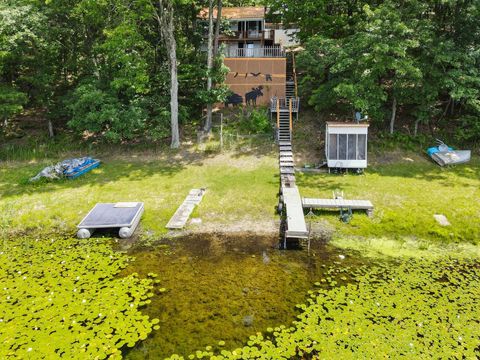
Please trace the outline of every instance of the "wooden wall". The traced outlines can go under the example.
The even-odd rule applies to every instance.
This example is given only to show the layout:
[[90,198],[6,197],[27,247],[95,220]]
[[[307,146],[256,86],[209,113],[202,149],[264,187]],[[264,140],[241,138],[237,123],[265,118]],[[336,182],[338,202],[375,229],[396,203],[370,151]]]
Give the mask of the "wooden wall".
[[261,91],[264,95],[257,98],[257,105],[268,105],[271,97],[275,96],[280,97],[285,97],[286,73],[286,58],[250,58],[225,58],[224,63],[230,70],[226,78],[226,83],[233,92],[243,97],[244,104],[245,102],[245,94],[253,90],[262,87]]

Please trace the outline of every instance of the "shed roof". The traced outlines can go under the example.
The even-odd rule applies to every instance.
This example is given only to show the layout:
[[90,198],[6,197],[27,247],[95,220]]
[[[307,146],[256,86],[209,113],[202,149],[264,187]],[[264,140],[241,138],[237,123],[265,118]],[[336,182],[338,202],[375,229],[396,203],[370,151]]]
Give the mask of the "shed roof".
[[[265,7],[255,7],[251,6],[249,7],[223,7],[221,17],[231,20],[252,19],[265,19]],[[209,10],[208,8],[205,8],[200,11],[199,18],[208,18]],[[213,15],[215,19],[217,16],[217,9],[214,9]]]
[[357,127],[362,128],[369,127],[369,124],[367,123],[362,123],[344,122],[326,122],[327,126],[336,127]]

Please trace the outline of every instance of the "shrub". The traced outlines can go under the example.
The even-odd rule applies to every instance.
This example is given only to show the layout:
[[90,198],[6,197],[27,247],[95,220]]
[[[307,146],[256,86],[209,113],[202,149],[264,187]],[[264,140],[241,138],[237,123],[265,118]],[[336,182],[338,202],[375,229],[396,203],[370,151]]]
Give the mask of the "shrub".
[[147,114],[142,106],[141,99],[135,99],[124,105],[117,97],[110,93],[99,88],[96,84],[90,83],[86,83],[77,87],[73,93],[68,106],[71,113],[71,119],[67,124],[74,130],[81,133],[85,131],[93,132],[96,135],[103,135],[107,141],[117,143],[123,140],[131,140],[144,131],[146,124]]
[[264,109],[252,109],[247,111],[246,115],[243,115],[240,120],[239,125],[240,130],[250,133],[254,134],[263,133],[268,133],[271,129],[271,125],[266,112]]

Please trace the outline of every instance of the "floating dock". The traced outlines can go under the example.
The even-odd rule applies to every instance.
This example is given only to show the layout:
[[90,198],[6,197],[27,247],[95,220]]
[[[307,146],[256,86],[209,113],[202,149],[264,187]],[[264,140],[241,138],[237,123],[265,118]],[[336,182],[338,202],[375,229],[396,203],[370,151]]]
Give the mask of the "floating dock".
[[372,203],[368,200],[357,200],[335,199],[323,199],[307,198],[303,198],[302,201],[303,208],[310,209],[343,209],[362,210],[366,210],[368,216],[373,216],[374,207]]
[[192,189],[189,193],[184,201],[177,210],[170,220],[166,226],[166,228],[171,229],[182,229],[185,227],[188,220],[195,207],[199,205],[202,200],[206,190],[207,189]]
[[79,229],[77,232],[77,237],[83,239],[90,238],[93,232],[97,229],[119,228],[119,236],[122,238],[127,238],[131,237],[139,223],[144,210],[144,203],[140,202],[121,202],[117,203],[98,203],[84,218],[77,227]]

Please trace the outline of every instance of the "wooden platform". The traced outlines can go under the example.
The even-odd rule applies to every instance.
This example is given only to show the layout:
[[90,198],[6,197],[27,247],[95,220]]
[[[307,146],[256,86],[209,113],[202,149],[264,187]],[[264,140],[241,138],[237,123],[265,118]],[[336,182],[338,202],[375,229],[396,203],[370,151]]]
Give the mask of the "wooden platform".
[[166,228],[171,229],[183,229],[195,207],[201,202],[205,193],[205,189],[192,189],[184,201],[177,210],[170,220],[166,226]]
[[303,208],[314,209],[331,209],[350,208],[353,210],[366,210],[368,216],[372,216],[374,208],[373,204],[368,200],[356,200],[334,199],[323,199],[307,198],[303,198],[302,201]]

